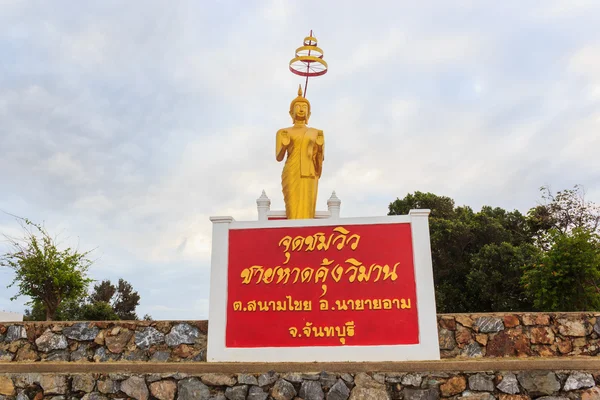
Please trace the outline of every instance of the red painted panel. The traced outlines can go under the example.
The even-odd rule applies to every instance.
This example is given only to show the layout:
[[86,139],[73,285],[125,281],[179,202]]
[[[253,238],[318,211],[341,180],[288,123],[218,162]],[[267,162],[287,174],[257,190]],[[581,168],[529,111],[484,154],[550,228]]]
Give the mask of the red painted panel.
[[318,227],[243,229],[229,231],[228,294],[226,336],[226,347],[278,347],[417,344],[419,339],[416,291],[410,223],[397,224],[345,225],[340,227],[348,232],[344,235],[336,226]]

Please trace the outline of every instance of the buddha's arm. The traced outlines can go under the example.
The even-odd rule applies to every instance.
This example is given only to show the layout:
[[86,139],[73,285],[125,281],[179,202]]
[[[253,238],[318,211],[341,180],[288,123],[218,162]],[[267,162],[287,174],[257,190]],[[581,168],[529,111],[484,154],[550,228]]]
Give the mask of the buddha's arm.
[[282,161],[284,157],[288,147],[290,143],[290,139],[287,130],[282,129],[277,132],[276,137],[276,161]]
[[321,178],[322,167],[324,159],[324,140],[323,131],[319,129],[315,143],[314,160],[315,172],[317,177]]

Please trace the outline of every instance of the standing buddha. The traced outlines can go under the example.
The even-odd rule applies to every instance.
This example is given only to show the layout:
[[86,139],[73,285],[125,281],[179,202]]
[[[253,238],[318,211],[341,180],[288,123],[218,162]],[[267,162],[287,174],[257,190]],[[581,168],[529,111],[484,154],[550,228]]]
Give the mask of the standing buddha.
[[287,154],[281,177],[287,219],[311,219],[315,217],[317,195],[318,189],[318,181],[321,175],[324,158],[324,140],[323,131],[306,126],[311,114],[310,103],[302,94],[301,85],[298,90],[298,96],[291,102],[289,113],[293,122],[293,126],[278,130],[276,134],[276,160],[281,162]]

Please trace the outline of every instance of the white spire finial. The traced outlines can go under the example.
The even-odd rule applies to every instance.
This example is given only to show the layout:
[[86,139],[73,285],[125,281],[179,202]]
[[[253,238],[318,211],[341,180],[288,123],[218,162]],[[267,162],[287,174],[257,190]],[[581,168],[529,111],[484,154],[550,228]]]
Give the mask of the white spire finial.
[[330,212],[331,218],[339,218],[340,212],[341,201],[337,196],[335,191],[333,191],[331,197],[327,200],[327,204],[329,212]]
[[267,214],[270,209],[271,201],[267,196],[265,190],[263,190],[261,196],[256,200],[258,212],[258,219],[261,220],[267,220]]

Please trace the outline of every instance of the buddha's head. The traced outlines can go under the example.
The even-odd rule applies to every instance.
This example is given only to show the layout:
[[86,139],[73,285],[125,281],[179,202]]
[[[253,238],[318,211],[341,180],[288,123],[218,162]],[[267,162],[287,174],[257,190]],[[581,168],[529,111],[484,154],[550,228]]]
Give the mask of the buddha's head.
[[302,90],[299,84],[298,95],[291,103],[289,112],[291,117],[294,122],[301,121],[307,124],[310,117],[310,104],[308,100],[302,96]]

